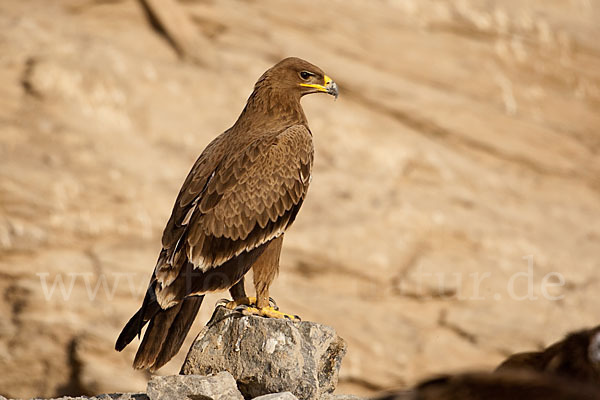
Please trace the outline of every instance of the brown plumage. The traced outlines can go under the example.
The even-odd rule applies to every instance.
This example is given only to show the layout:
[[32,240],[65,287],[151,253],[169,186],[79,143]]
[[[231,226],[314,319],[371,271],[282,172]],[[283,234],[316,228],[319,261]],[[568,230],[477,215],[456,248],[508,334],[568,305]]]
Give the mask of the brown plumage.
[[564,339],[539,352],[518,353],[511,356],[498,366],[497,371],[502,371],[520,369],[533,370],[541,372],[592,383],[600,387],[600,326],[571,333]]
[[229,288],[234,300],[245,297],[243,276],[253,267],[257,292],[257,309],[268,306],[268,289],[279,267],[279,255],[284,232],[294,221],[306,194],[310,180],[313,157],[312,135],[300,103],[301,96],[322,91],[337,97],[337,85],[317,67],[299,58],[287,58],[266,71],[257,82],[244,109],[235,124],[211,142],[196,161],[182,186],[163,234],[161,251],[142,306],[126,325],[117,340],[115,348],[120,352],[150,322],[135,358],[134,368],[157,370],[177,353],[195,318],[205,293]]

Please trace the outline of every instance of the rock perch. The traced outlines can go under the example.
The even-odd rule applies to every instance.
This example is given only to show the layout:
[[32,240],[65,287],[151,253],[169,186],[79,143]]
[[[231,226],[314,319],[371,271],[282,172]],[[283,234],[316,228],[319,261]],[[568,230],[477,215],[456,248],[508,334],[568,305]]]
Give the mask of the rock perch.
[[244,400],[236,386],[236,382],[230,374],[226,372],[221,372],[217,374],[209,376],[195,376],[191,375],[183,376],[156,376],[148,383],[147,390],[147,395],[150,400],[193,399],[212,400]]
[[337,384],[341,361],[346,351],[346,342],[330,327],[307,321],[297,322],[280,319],[271,319],[254,316],[245,316],[238,312],[230,311],[223,307],[217,307],[210,322],[199,334],[191,348],[182,367],[181,374],[209,375],[223,371],[231,372],[236,381],[239,389],[246,398],[253,398],[262,395],[289,391],[301,400],[318,399],[324,394],[333,392]]

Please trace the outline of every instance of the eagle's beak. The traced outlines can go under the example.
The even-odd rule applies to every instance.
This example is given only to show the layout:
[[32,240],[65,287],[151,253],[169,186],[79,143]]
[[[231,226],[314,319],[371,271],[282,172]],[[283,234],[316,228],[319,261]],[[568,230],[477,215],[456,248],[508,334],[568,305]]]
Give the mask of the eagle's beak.
[[324,85],[316,84],[300,84],[301,86],[314,88],[321,92],[329,94],[333,96],[337,99],[339,94],[337,84],[329,77],[326,74],[324,77]]
[[335,97],[335,99],[337,99],[339,94],[337,85],[331,78],[326,75],[324,77],[326,92],[331,95]]

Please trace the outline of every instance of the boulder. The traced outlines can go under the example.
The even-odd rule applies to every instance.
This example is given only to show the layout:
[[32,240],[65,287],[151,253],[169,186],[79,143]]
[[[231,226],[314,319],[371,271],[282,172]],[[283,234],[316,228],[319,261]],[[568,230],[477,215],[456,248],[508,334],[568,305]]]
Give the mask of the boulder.
[[[50,400],[149,400],[147,395],[144,393],[113,393],[111,394],[101,394],[93,397],[81,396],[74,397],[68,396],[64,396],[59,398],[49,399]],[[0,400],[8,400],[1,396],[0,396]]]
[[443,375],[431,378],[420,383],[411,390],[405,390],[388,393],[373,400],[478,400],[482,399],[491,400],[596,400],[600,399],[600,390],[597,386],[560,377],[521,369],[500,371],[494,373],[486,372],[470,372],[451,375]]
[[327,394],[323,396],[322,396],[320,400],[368,400],[365,398],[350,394]]
[[206,375],[228,370],[234,377],[241,392],[247,399],[273,393],[290,392],[301,400],[318,399],[324,394],[333,392],[336,386],[342,359],[346,352],[346,342],[338,336],[333,328],[312,322],[272,319],[246,315],[218,306],[210,321],[199,334],[191,348],[181,369],[182,374]]
[[156,376],[151,379],[147,387],[147,395],[150,400],[189,399],[206,400],[244,400],[236,386],[236,382],[228,372],[220,372],[214,375],[206,376],[190,375]]
[[268,394],[256,397],[252,400],[298,400],[296,396],[289,392],[284,392],[280,393],[276,393]]

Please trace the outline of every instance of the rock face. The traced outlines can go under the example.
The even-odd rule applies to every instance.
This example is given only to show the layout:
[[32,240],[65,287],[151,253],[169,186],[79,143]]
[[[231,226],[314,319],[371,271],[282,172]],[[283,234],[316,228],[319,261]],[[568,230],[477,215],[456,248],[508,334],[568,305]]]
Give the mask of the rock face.
[[251,398],[266,394],[290,391],[300,399],[316,399],[324,394],[333,392],[337,384],[339,368],[346,351],[346,343],[332,328],[312,322],[296,322],[247,316],[218,307],[209,323],[199,334],[188,354],[180,373],[204,375],[226,370],[233,375],[242,394],[247,398]]
[[[314,321],[328,321],[347,342],[350,350],[344,360],[337,391],[368,395],[403,382],[409,387],[424,376],[479,366],[493,368],[508,352],[525,351],[549,344],[567,332],[599,322],[600,176],[600,30],[598,1],[472,0],[336,1],[323,6],[321,1],[228,1],[178,1],[197,28],[215,46],[217,67],[206,67],[181,61],[169,41],[151,25],[140,0],[5,0],[0,2],[0,391],[6,397],[22,398],[146,391],[147,375],[130,367],[139,341],[119,353],[110,350],[123,325],[139,306],[155,263],[161,234],[183,180],[202,149],[236,119],[258,77],[281,56],[298,55],[320,66],[340,84],[341,97],[334,104],[325,95],[302,100],[315,140],[314,174],[307,200],[283,246],[280,274],[270,290],[281,306]],[[223,292],[208,295],[184,348],[189,348]],[[512,275],[528,271],[527,255],[533,256],[535,301],[519,300],[528,292],[528,279],[517,275],[514,297],[507,291]],[[178,374],[186,354],[181,352],[160,374]],[[560,302],[545,299],[543,289],[553,296],[566,295]],[[551,273],[559,271],[566,285],[552,286],[560,279]]]
[[179,375],[171,376],[156,376],[148,383],[147,390],[147,394],[150,400],[165,400],[183,398],[202,400],[244,400],[236,386],[236,382],[228,372],[221,372],[217,374],[209,376],[199,376],[191,375],[183,376]]

